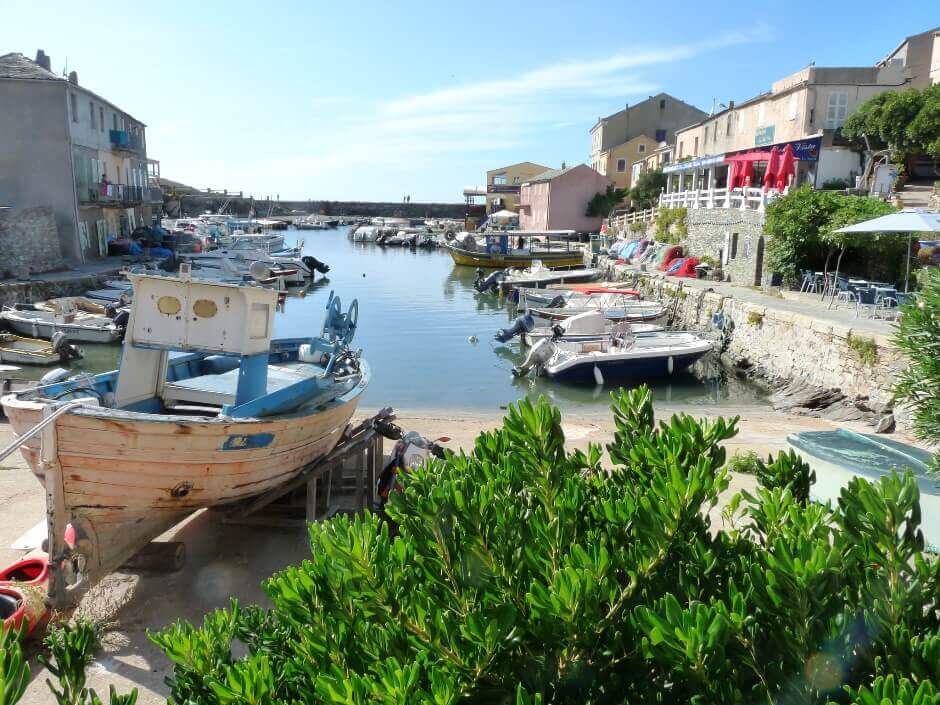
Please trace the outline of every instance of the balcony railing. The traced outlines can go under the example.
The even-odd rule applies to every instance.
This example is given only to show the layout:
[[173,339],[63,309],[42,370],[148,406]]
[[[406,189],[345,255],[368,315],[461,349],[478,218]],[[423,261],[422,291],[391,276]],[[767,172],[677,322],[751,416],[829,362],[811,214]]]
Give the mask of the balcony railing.
[[118,151],[138,152],[142,150],[142,141],[139,135],[136,135],[124,130],[110,130],[110,141],[113,150]]
[[[131,185],[107,183],[93,184],[78,183],[77,187],[78,199],[82,203],[123,204],[127,205],[138,204],[144,202],[156,202],[151,188]],[[158,192],[155,198],[162,202],[162,197],[159,193],[159,189],[154,189]]]
[[764,190],[759,188],[730,188],[696,189],[660,194],[659,207],[671,208],[682,207],[691,209],[708,208],[719,208],[764,211],[767,205],[786,193],[788,189],[781,192],[775,189]]
[[628,224],[635,223],[643,223],[651,221],[655,218],[656,208],[649,209],[624,213],[613,213],[608,220],[608,226],[623,231]]
[[163,203],[163,198],[162,191],[159,187],[149,186],[144,188],[144,201],[150,203]]

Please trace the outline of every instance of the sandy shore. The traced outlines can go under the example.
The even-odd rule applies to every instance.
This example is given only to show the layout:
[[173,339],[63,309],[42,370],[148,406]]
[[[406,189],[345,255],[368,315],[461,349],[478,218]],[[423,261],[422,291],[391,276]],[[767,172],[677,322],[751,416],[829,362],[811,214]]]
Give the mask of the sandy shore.
[[[180,618],[198,622],[207,611],[226,605],[232,596],[244,603],[264,601],[259,582],[281,568],[301,560],[309,553],[304,531],[223,525],[210,513],[201,511],[166,535],[187,544],[187,565],[179,573],[164,575],[115,574],[95,589],[80,609],[108,626],[103,648],[89,672],[89,685],[105,695],[111,682],[122,692],[139,687],[141,705],[165,702],[167,691],[163,681],[172,670],[163,655],[147,641],[146,631],[160,628]],[[19,455],[13,455],[0,466],[0,558],[5,566],[22,555],[9,546],[44,517],[44,493]],[[740,434],[728,443],[729,450],[752,449],[763,455],[784,448],[787,433],[834,428],[826,421],[778,414],[765,407],[721,408],[721,416],[741,415]],[[478,432],[499,426],[503,413],[401,410],[398,414],[400,426],[431,437],[450,436],[449,448],[470,447]],[[584,448],[589,442],[607,443],[614,425],[609,416],[597,414],[575,415],[569,412],[564,418],[564,431],[571,447]],[[33,676],[23,703],[48,703],[52,699],[44,680],[48,675],[33,658],[31,662]],[[680,409],[697,416],[716,416],[715,409],[656,406],[660,419]],[[8,424],[0,418],[0,448],[13,440]],[[754,485],[751,476],[736,476],[731,491]]]

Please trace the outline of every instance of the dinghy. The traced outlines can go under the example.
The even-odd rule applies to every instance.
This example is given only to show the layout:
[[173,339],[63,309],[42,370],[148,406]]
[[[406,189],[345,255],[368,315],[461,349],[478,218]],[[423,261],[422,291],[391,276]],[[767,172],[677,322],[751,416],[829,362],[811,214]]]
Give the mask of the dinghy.
[[64,339],[57,340],[56,344],[43,340],[19,336],[7,333],[0,333],[0,362],[15,364],[21,364],[45,366],[67,362],[71,356],[70,347]]
[[[92,377],[83,376],[7,395],[0,400],[18,438],[12,447],[0,453],[0,460],[17,446],[46,490],[50,563],[49,602],[58,609],[75,604],[81,594],[159,535],[198,509],[241,502],[284,484],[335,448],[369,380],[369,365],[350,347],[358,322],[358,303],[343,312],[339,298],[331,295],[322,332],[316,337],[271,340],[277,291],[256,286],[194,280],[187,265],[182,265],[179,277],[129,273],[135,292],[120,369]],[[67,524],[73,538],[65,541]]]
[[70,341],[92,343],[110,343],[119,340],[123,334],[123,328],[106,316],[76,312],[59,315],[51,311],[20,310],[6,309],[0,312],[0,318],[18,334],[36,338],[51,339],[58,332],[64,333]]
[[604,305],[598,302],[578,302],[571,306],[566,305],[558,308],[532,308],[528,311],[535,317],[552,322],[559,322],[585,312],[598,310],[602,312],[607,319],[614,322],[625,321],[632,323],[660,323],[666,318],[666,309],[662,304],[655,302],[639,301],[635,302],[625,301],[614,304]]
[[874,483],[894,469],[901,473],[911,469],[919,486],[922,523],[921,527],[926,541],[933,552],[940,553],[940,479],[930,476],[929,471],[933,458],[931,453],[916,447],[878,435],[862,434],[841,428],[833,431],[805,432],[790,434],[787,438],[788,445],[799,453],[816,473],[816,481],[811,490],[811,497],[816,501],[837,503],[842,488],[857,477]]
[[627,333],[613,334],[601,340],[571,341],[544,339],[532,347],[524,363],[512,371],[519,377],[534,368],[537,374],[573,382],[592,382],[601,385],[607,381],[638,381],[681,373],[712,349],[711,343],[690,333],[674,333],[666,332],[637,336]]

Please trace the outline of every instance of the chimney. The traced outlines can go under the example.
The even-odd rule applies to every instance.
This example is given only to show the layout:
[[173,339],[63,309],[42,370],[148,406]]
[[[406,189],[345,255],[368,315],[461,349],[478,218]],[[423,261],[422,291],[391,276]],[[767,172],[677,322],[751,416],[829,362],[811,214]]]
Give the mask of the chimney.
[[728,107],[729,110],[733,109],[735,105],[735,103],[733,100],[729,100]]
[[37,52],[35,62],[40,66],[48,71],[51,71],[51,60],[49,56],[40,48]]
[[74,85],[78,86],[78,79],[77,72],[75,71],[71,71],[68,75],[68,81]]

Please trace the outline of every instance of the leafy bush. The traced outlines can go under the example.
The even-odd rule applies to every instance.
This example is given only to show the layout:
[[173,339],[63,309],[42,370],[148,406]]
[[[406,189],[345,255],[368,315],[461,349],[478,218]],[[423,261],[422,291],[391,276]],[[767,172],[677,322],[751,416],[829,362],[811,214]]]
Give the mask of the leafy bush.
[[[697,421],[682,414],[656,425],[648,388],[614,394],[614,436],[607,448],[613,468],[602,468],[602,447],[567,452],[559,411],[543,400],[512,405],[500,429],[480,434],[471,452],[432,460],[404,479],[405,489],[392,497],[387,511],[401,529],[396,540],[377,516],[338,518],[310,526],[311,558],[272,577],[264,586],[271,609],[233,607],[210,614],[200,628],[181,622],[151,637],[174,663],[173,703],[384,703],[388,704],[505,703],[826,703],[830,698],[844,702],[927,702],[939,674],[940,564],[924,557],[915,477],[893,474],[875,483],[852,480],[835,508],[805,503],[808,476],[793,458],[781,456],[767,464],[767,475],[753,497],[738,495],[731,529],[713,531],[708,514],[729,482],[721,443],[734,435],[736,420]],[[234,640],[245,655],[232,655]]]
[[627,192],[623,189],[616,189],[613,185],[609,185],[604,193],[598,192],[592,197],[588,204],[586,212],[586,216],[591,217],[602,217],[606,218],[616,206],[623,202]]
[[917,438],[933,444],[940,435],[940,269],[931,267],[923,270],[919,278],[920,290],[912,301],[901,308],[901,315],[894,337],[894,345],[907,356],[909,363],[898,374],[898,380],[894,390],[896,400],[909,406],[912,412],[913,430]]
[[683,241],[688,235],[686,220],[688,212],[686,208],[678,207],[680,208],[661,208],[657,211],[655,219],[655,239],[660,242],[675,243]]
[[726,467],[729,471],[737,473],[756,475],[761,464],[761,460],[759,455],[753,451],[749,451],[743,452],[735,452],[729,460]]
[[644,232],[646,229],[646,224],[642,222],[631,222],[628,226],[629,231],[635,235]]
[[877,343],[871,338],[854,335],[850,332],[847,337],[846,341],[849,348],[855,355],[860,362],[868,366],[874,366],[878,360],[878,350]]
[[666,185],[666,176],[661,169],[644,171],[638,177],[636,182],[629,191],[629,195],[633,207],[638,210],[646,210],[658,206],[660,194]]
[[833,178],[825,181],[821,186],[821,190],[844,190],[850,188],[850,184],[847,179],[839,178]]
[[756,311],[749,311],[747,318],[748,325],[757,326],[757,327],[761,326],[764,320],[764,314],[760,312]]
[[940,83],[921,90],[912,88],[904,91],[890,91],[874,96],[860,105],[848,117],[842,129],[843,135],[860,146],[864,145],[864,136],[868,137],[873,147],[888,146],[901,158],[921,153],[940,156]]
[[782,274],[785,281],[792,286],[799,281],[799,270],[827,268],[833,255],[847,250],[854,251],[868,269],[890,265],[890,274],[884,278],[891,279],[903,265],[904,244],[896,236],[860,235],[845,235],[834,232],[836,229],[896,211],[892,206],[874,198],[841,194],[829,191],[815,191],[806,185],[793,190],[767,207],[765,230],[770,236],[767,245],[767,258],[771,270]]

